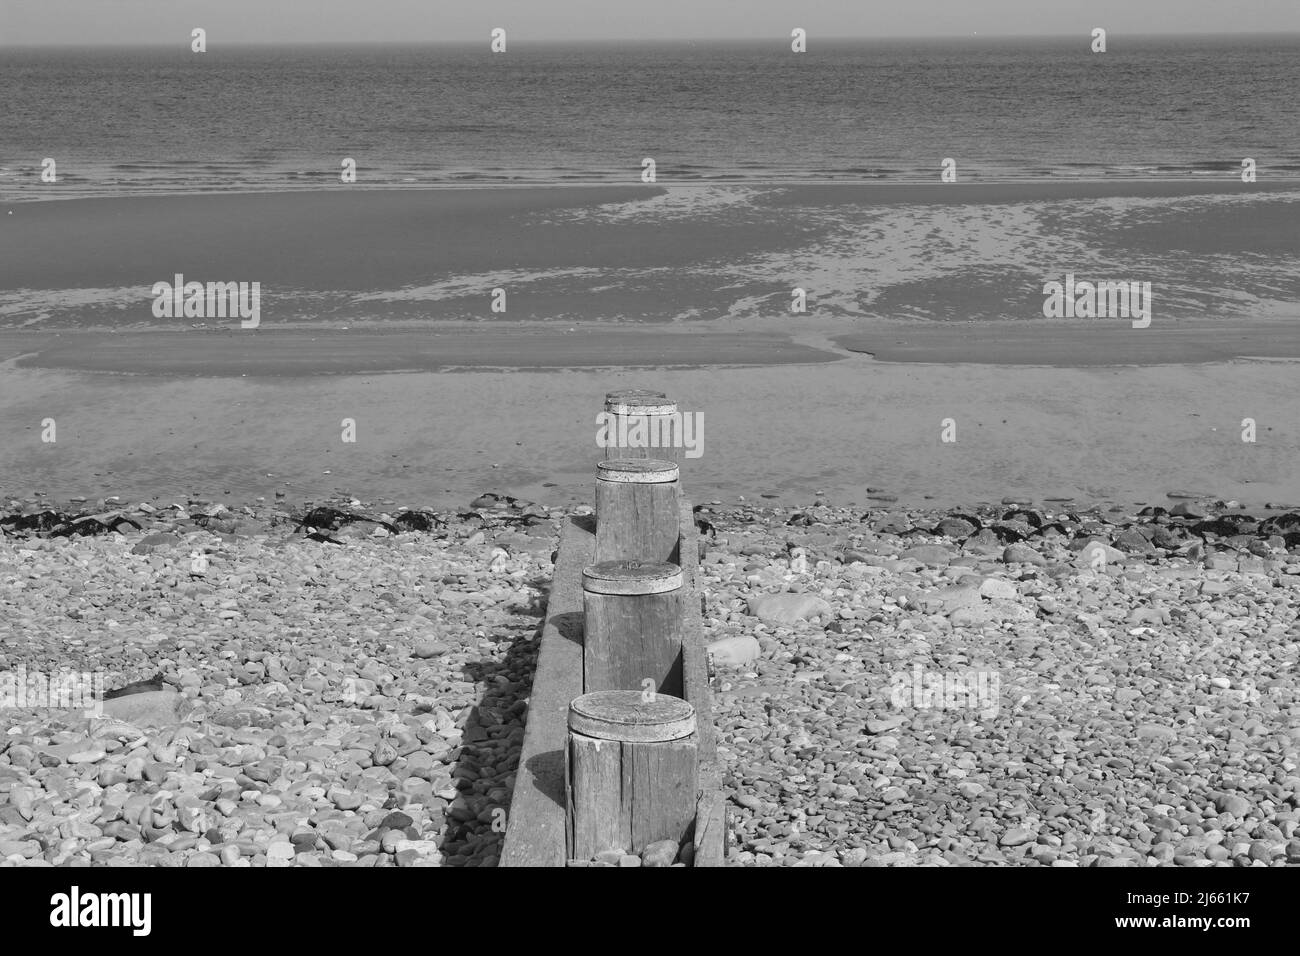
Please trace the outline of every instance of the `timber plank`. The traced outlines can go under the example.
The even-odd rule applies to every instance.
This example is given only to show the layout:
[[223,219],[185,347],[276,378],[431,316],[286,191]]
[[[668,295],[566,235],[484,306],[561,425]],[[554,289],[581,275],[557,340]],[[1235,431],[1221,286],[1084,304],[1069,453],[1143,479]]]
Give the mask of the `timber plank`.
[[583,596],[582,569],[593,562],[594,538],[588,521],[571,516],[563,526],[529,704],[524,738],[499,866],[508,867],[564,867],[566,862],[566,753],[568,738],[567,716],[570,702],[583,694],[583,655],[582,632]]
[[718,867],[724,865],[726,829],[725,822],[725,804],[721,790],[721,776],[717,758],[708,675],[708,670],[699,585],[699,538],[690,501],[683,495],[680,500],[680,542],[679,553],[685,589],[682,654],[685,699],[695,708],[697,717],[697,747],[699,763],[697,812],[694,841],[695,851],[694,866]]

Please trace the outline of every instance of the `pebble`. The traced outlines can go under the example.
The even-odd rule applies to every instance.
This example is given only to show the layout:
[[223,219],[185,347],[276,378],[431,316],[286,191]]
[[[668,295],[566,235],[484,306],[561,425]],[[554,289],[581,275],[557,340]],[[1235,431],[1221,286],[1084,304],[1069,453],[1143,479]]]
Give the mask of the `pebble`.
[[736,667],[745,665],[757,660],[761,653],[761,646],[756,638],[746,635],[739,635],[714,641],[707,646],[707,652],[717,667]]
[[[103,701],[94,716],[76,710],[6,709],[7,748],[0,752],[0,848],[34,866],[72,860],[193,866],[418,865],[495,865],[502,843],[494,812],[507,809],[519,754],[557,523],[540,516],[521,535],[516,511],[469,519],[449,512],[435,530],[348,537],[343,547],[309,539],[276,503],[231,508],[220,535],[191,516],[217,514],[216,503],[131,512],[142,531],[56,538],[0,536],[0,672],[24,661],[29,671],[101,673],[108,689],[162,677],[162,688]],[[387,817],[396,836],[385,846],[365,838]],[[204,557],[202,574],[191,574],[192,551]],[[476,535],[489,547],[465,547]]]
[[676,840],[665,840],[652,843],[645,847],[641,856],[641,865],[648,867],[671,867],[678,857],[679,847]]
[[[1238,523],[1194,530],[1202,519],[1069,506],[1069,512],[983,505],[956,513],[896,509],[886,517],[821,505],[798,510],[747,504],[710,507],[708,554],[701,566],[708,643],[759,652],[717,676],[713,706],[719,765],[731,804],[732,862],[760,865],[1204,865],[1300,863],[1296,812],[1300,695],[1287,678],[1300,642],[1299,591],[1281,569],[1300,566],[1300,551],[1277,526],[1238,536]],[[103,715],[9,710],[9,745],[0,758],[0,854],[29,866],[79,860],[237,866],[495,865],[501,849],[493,811],[508,807],[523,735],[555,526],[549,519],[532,552],[496,508],[468,520],[449,513],[439,533],[365,534],[331,545],[231,507],[240,524],[222,537],[165,508],[132,514],[144,531],[53,539],[0,536],[0,667],[12,667],[20,645],[27,665],[108,673],[111,688],[163,674],[165,690],[104,702]],[[1261,562],[1249,571],[1205,567],[1198,534]],[[176,547],[132,554],[143,536],[174,534]],[[618,850],[605,865],[645,865],[644,855]],[[783,557],[799,547],[807,568],[795,577]],[[1085,560],[1090,540],[1108,561],[1101,573]],[[188,573],[192,550],[208,559],[202,579]],[[210,505],[188,504],[185,514],[208,515]],[[1158,546],[1143,550],[1134,529]]]
[[[755,637],[762,653],[742,671],[727,672],[713,700],[719,758],[732,804],[733,862],[758,866],[819,865],[827,852],[842,865],[907,866],[969,863],[1066,866],[1205,866],[1236,858],[1262,865],[1286,858],[1295,830],[1288,794],[1300,793],[1300,737],[1287,731],[1300,707],[1300,692],[1284,677],[1300,644],[1299,597],[1279,567],[1262,576],[1207,569],[1192,547],[1194,520],[1070,505],[1070,512],[962,508],[981,525],[963,540],[965,516],[900,511],[870,515],[826,506],[797,512],[811,523],[791,525],[792,509],[743,506],[711,509],[707,518],[715,530],[702,571],[709,638]],[[766,557],[794,547],[844,559],[816,562],[797,584],[835,609],[825,626],[806,620],[766,621],[747,613]],[[1237,855],[1215,841],[1214,830],[1248,837]]]
[[748,600],[749,613],[761,620],[768,623],[792,624],[805,619],[829,613],[831,606],[824,600],[814,595],[802,594],[771,594],[751,596]]

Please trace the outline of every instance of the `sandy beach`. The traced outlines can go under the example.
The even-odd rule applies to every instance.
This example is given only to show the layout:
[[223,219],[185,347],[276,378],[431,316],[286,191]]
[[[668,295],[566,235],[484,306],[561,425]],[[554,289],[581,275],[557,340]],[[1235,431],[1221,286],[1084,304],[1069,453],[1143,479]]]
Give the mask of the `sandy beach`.
[[[8,494],[165,496],[183,493],[376,495],[447,508],[492,490],[556,505],[584,501],[589,491],[596,413],[607,388],[652,384],[705,418],[703,456],[687,463],[693,493],[706,500],[770,493],[792,502],[865,502],[870,493],[957,504],[1014,495],[1147,502],[1186,488],[1257,504],[1300,501],[1294,360],[1300,355],[1300,270],[1294,250],[1295,192],[1284,184],[1110,182],[1084,183],[748,187],[632,187],[328,191],[234,196],[142,197],[11,204],[0,218],[0,254],[11,266],[0,280],[0,436],[6,451],[0,486]],[[1043,282],[1066,274],[1156,280],[1153,323],[1043,317]],[[245,330],[237,319],[156,319],[149,287],[178,273],[197,280],[262,282],[261,325]],[[809,310],[789,315],[791,288],[805,284]],[[357,442],[341,442],[344,418],[357,421]],[[490,310],[494,288],[507,290],[507,311]],[[57,441],[40,441],[45,419],[57,422]],[[1255,420],[1255,441],[1242,441],[1244,419]]]
[[[596,417],[606,390],[620,386],[661,387],[704,420],[702,455],[683,464],[693,494],[702,501],[772,493],[793,504],[827,501],[866,504],[871,494],[957,505],[1013,495],[1147,503],[1185,489],[1256,504],[1299,502],[1300,407],[1294,362],[1232,357],[1236,351],[1258,352],[1260,332],[1191,334],[1128,330],[1106,336],[1121,361],[1138,335],[1174,340],[1173,351],[1192,364],[1102,365],[1073,358],[1091,338],[1085,329],[973,348],[985,333],[949,329],[853,333],[837,339],[878,357],[836,348],[829,338],[687,332],[665,336],[624,329],[505,336],[473,332],[446,350],[420,334],[282,336],[250,358],[246,337],[194,333],[100,336],[77,332],[12,341],[0,383],[0,400],[8,411],[0,430],[6,453],[0,488],[9,496],[168,498],[177,494],[318,497],[334,492],[449,508],[492,490],[555,505],[588,502],[598,457]],[[360,368],[408,367],[424,360],[460,371],[361,373]],[[526,345],[528,365],[501,371],[502,358]],[[356,443],[342,442],[344,418],[357,422]],[[47,417],[58,425],[54,444],[40,441]],[[1255,442],[1242,441],[1245,418],[1256,420]],[[955,423],[955,442],[942,441],[945,419]],[[1295,342],[1289,325],[1268,341]],[[1012,353],[1018,364],[979,364]]]

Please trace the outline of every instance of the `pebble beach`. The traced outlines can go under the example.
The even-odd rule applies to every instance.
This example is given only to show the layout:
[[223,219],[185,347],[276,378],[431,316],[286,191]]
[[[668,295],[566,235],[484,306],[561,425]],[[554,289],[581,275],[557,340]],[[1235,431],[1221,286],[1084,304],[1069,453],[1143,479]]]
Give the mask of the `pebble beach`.
[[[1142,508],[1010,500],[957,510],[909,509],[880,495],[869,508],[713,502],[700,507],[706,640],[710,642],[714,718],[732,833],[728,863],[764,866],[1279,866],[1300,862],[1300,706],[1293,673],[1300,647],[1300,514],[1284,505],[1253,509],[1197,495]],[[5,866],[493,866],[497,861],[521,746],[561,511],[487,495],[463,510],[433,513],[350,499],[290,507],[283,502],[10,500],[0,524],[0,673],[96,673],[108,690],[133,686],[91,713],[8,700],[0,749],[0,858]]]
[[331,529],[296,526],[287,512],[190,501],[154,509],[111,512],[143,526],[90,536],[6,537],[0,552],[0,653],[4,671],[102,673],[109,689],[161,675],[161,688],[102,702],[102,715],[48,708],[4,709],[8,733],[0,745],[0,854],[7,865],[332,866],[494,864],[519,750],[537,631],[548,583],[554,528],[541,512],[504,518],[480,511],[393,524],[383,513]]

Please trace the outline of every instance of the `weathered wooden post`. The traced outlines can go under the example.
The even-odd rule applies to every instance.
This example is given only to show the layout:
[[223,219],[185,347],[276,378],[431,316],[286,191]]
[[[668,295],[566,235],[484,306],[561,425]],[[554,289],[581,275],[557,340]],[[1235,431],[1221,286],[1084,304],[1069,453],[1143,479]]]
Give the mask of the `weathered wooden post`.
[[617,459],[599,462],[597,466],[596,498],[596,561],[679,562],[679,467],[672,462],[654,459]]
[[570,858],[586,862],[611,849],[637,855],[652,843],[670,839],[683,844],[696,820],[698,777],[695,709],[683,699],[662,694],[645,694],[638,691],[602,691],[575,698],[569,706],[566,770]]
[[668,399],[663,392],[640,389],[625,389],[607,392],[605,407],[609,427],[605,451],[606,460],[630,458],[650,458],[681,462],[682,423],[677,403]]
[[583,569],[584,641],[584,692],[645,689],[647,679],[653,681],[652,691],[677,696],[682,696],[682,649],[685,593],[681,568],[668,563],[602,562]]
[[[649,844],[671,840],[679,846],[693,831],[688,866],[722,866],[725,857],[726,813],[717,763],[699,595],[698,534],[690,503],[680,494],[678,456],[684,443],[681,415],[662,392],[623,390],[608,393],[599,439],[607,454],[598,468],[595,522],[575,516],[563,526],[501,861],[502,866],[561,866],[613,850],[640,855]],[[657,427],[644,420],[660,415]]]

